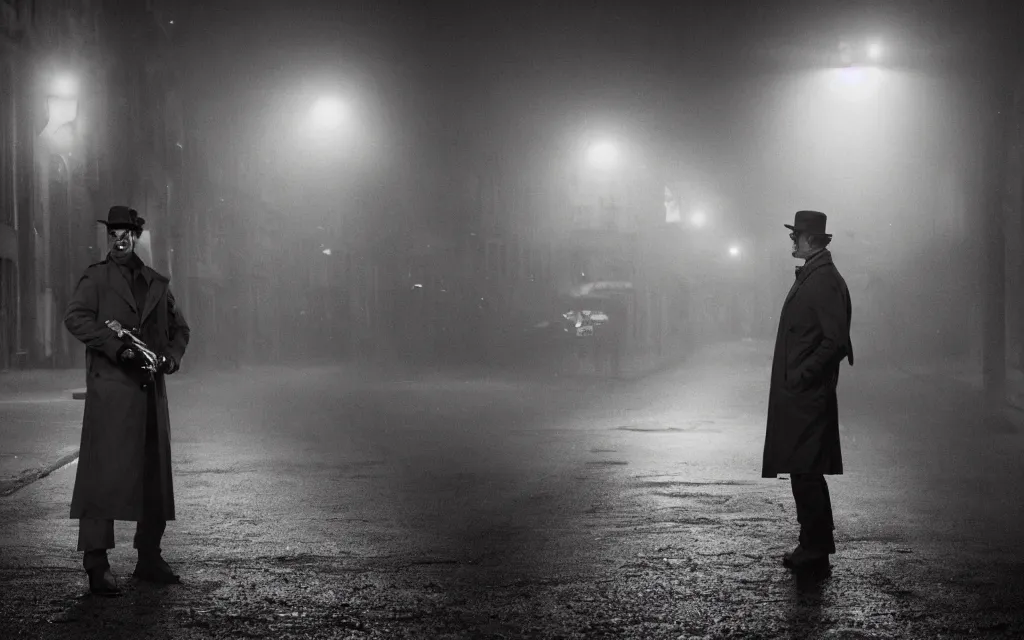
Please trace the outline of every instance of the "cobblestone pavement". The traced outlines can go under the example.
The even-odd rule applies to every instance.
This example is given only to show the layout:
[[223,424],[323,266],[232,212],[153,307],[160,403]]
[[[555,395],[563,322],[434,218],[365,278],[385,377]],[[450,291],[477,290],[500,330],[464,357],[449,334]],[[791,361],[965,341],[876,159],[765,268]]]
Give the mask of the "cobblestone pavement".
[[845,369],[840,394],[847,476],[831,478],[839,550],[829,571],[795,576],[780,566],[779,556],[795,544],[796,524],[788,482],[759,478],[768,363],[764,344],[714,346],[697,354],[684,367],[632,383],[432,374],[368,376],[341,367],[250,371],[244,380],[226,376],[171,390],[178,521],[169,524],[163,554],[182,574],[185,584],[161,589],[130,581],[132,524],[119,522],[112,562],[126,595],[107,600],[88,597],[67,509],[76,466],[68,466],[0,501],[1,636],[35,638],[976,638],[1024,636],[1020,596],[1024,591],[1020,528],[1020,431],[998,427],[953,388],[936,393],[917,377]]

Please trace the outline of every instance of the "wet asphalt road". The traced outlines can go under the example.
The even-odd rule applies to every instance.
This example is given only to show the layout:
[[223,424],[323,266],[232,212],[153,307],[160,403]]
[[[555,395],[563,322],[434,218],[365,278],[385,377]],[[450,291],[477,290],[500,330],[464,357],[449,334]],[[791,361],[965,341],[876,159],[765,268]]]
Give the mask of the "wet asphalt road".
[[118,599],[79,598],[86,586],[76,545],[76,522],[66,519],[75,468],[74,464],[0,501],[1,637],[206,638],[266,637],[367,638],[905,638],[1024,637],[1024,553],[1020,551],[1024,474],[1019,463],[1024,437],[1012,424],[986,415],[957,388],[889,372],[844,369],[839,388],[847,475],[831,479],[839,549],[829,573],[795,577],[779,565],[779,556],[795,544],[796,524],[788,482],[759,479],[769,352],[763,344],[736,344],[709,348],[677,370],[631,383],[457,373],[371,373],[344,367],[250,371],[245,381],[224,374],[170,385],[178,515],[165,536],[164,555],[184,577],[185,585],[157,589],[128,580],[134,564],[131,523],[118,523],[111,561],[127,592]]

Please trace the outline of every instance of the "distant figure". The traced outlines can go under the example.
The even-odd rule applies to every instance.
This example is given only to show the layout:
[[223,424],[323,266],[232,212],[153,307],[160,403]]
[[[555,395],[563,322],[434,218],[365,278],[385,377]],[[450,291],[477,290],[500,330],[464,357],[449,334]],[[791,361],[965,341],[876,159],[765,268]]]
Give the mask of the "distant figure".
[[[143,263],[134,250],[145,221],[132,208],[117,206],[110,208],[106,222],[109,252],[106,259],[88,267],[78,283],[63,320],[70,333],[87,346],[87,386],[79,461],[69,517],[80,520],[78,550],[84,552],[83,562],[92,594],[111,596],[120,593],[107,559],[107,550],[115,547],[113,520],[137,521],[134,543],[139,555],[134,578],[159,583],[176,583],[180,580],[161,556],[160,544],[167,521],[175,518],[172,478],[168,407],[164,376],[177,372],[191,333],[168,287],[168,279]],[[105,324],[115,320],[125,328],[138,328],[134,333],[158,357],[154,373],[144,369],[144,353]]]
[[784,225],[792,230],[793,256],[805,260],[804,266],[796,268],[796,279],[786,298],[781,311],[772,365],[762,477],[774,478],[780,473],[789,473],[800,526],[799,546],[782,558],[784,566],[797,569],[828,561],[829,554],[835,553],[833,514],[825,474],[843,474],[836,389],[841,360],[845,357],[853,364],[853,353],[850,332],[852,309],[847,285],[835,266],[827,248],[832,236],[826,233],[826,214],[812,211],[798,211],[793,225]]

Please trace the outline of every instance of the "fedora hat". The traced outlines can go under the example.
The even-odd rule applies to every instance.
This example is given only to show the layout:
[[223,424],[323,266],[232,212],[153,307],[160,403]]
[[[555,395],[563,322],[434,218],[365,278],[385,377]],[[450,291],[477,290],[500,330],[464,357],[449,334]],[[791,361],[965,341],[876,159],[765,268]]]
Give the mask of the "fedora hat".
[[796,232],[814,235],[831,236],[831,234],[826,233],[826,226],[827,218],[826,214],[816,211],[803,210],[795,212],[794,222],[792,225],[784,224],[784,226]]
[[110,208],[108,212],[108,216],[106,220],[99,219],[98,222],[105,225],[109,229],[130,229],[141,232],[146,221],[139,216],[137,211],[129,207],[117,205]]

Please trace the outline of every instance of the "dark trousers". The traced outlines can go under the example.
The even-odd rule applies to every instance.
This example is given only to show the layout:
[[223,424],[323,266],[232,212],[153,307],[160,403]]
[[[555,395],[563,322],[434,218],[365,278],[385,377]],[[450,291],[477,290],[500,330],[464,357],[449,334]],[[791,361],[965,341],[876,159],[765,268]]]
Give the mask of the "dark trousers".
[[[162,506],[162,492],[159,471],[160,467],[158,450],[156,408],[154,392],[150,391],[148,417],[146,427],[145,452],[143,479],[143,517],[137,524],[133,547],[139,550],[140,555],[160,553],[160,543],[166,527]],[[115,547],[114,530],[114,521],[110,519],[82,518],[79,525],[78,550],[84,552],[83,564],[86,570],[109,566],[106,551]]]
[[831,553],[835,553],[834,526],[832,510],[828,488],[823,474],[791,474],[791,484],[797,510],[797,517],[801,528],[799,542],[802,547],[809,550]]

